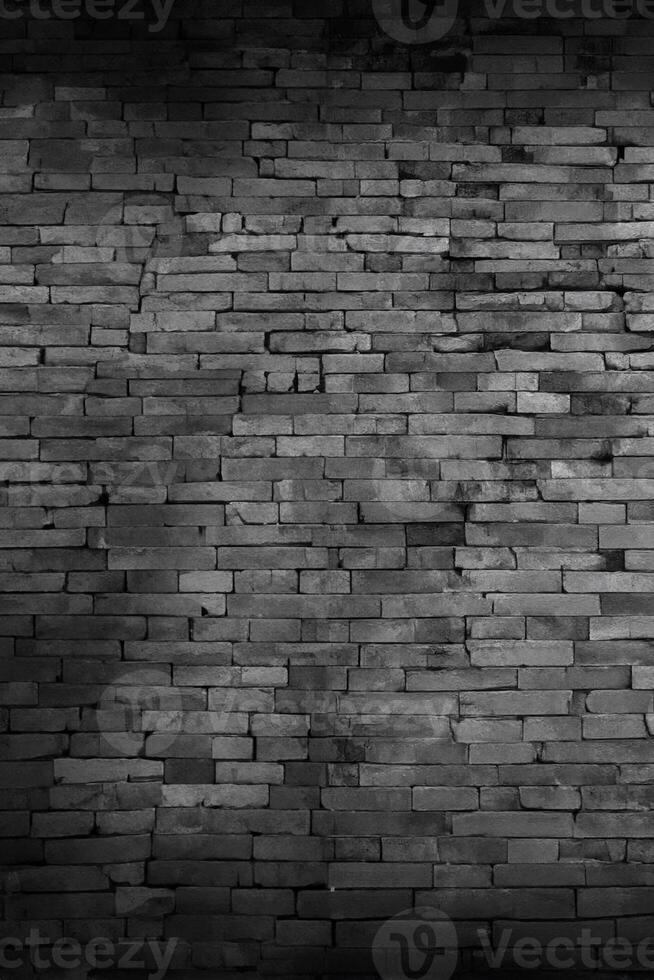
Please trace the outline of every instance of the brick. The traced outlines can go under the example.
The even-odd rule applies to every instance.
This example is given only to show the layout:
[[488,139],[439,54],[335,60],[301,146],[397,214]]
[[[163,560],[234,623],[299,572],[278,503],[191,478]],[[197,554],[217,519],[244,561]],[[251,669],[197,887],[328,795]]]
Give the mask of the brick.
[[551,814],[535,812],[531,813],[480,813],[455,815],[453,819],[453,831],[457,837],[468,834],[495,837],[505,837],[509,834],[521,837],[550,837],[569,836],[572,831],[572,817],[568,814]]

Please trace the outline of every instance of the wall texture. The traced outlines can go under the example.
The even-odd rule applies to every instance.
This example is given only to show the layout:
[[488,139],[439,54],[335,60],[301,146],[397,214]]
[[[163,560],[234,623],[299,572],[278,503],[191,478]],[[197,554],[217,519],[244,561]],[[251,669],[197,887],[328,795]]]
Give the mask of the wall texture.
[[0,44],[0,351],[1,743],[4,935],[20,936],[36,923],[46,936],[180,938],[174,962],[184,975],[208,967],[219,977],[375,976],[370,945],[382,920],[414,905],[435,905],[456,920],[467,963],[476,925],[531,936],[572,935],[589,923],[602,936],[647,936],[654,907],[652,684],[654,677],[654,345],[652,20],[459,20],[450,35],[434,45],[406,46],[381,34],[367,0],[178,0],[164,31],[121,20],[3,19]]

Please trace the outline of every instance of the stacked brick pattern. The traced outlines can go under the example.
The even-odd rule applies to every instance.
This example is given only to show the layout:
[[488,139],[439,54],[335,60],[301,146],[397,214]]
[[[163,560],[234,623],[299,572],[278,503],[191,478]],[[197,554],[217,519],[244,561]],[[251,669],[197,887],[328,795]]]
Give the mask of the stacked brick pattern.
[[603,935],[643,935],[654,904],[651,804],[654,558],[654,351],[652,24],[646,21],[468,21],[436,46],[408,48],[380,35],[367,2],[217,0],[176,9],[161,35],[118,22],[3,21],[0,121],[1,585],[2,860],[7,867],[2,929],[18,936],[36,921],[51,935],[180,937],[176,966],[237,976],[373,975],[369,946],[381,920],[415,904],[434,904],[459,921],[464,948],[475,923],[540,936],[567,934],[589,921]]

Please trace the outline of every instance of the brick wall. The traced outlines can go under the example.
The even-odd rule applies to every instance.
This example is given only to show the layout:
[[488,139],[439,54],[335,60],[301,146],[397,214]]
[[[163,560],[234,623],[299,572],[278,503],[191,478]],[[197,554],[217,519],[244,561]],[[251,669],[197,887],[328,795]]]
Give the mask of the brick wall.
[[654,905],[651,803],[654,558],[654,352],[652,21],[464,19],[436,45],[405,46],[381,34],[367,0],[178,0],[164,31],[125,21],[2,20],[0,100],[0,342],[1,748],[4,935],[20,936],[36,923],[46,936],[180,938],[174,965],[224,976],[374,976],[370,946],[382,920],[414,905],[435,905],[457,921],[466,963],[476,924],[527,936],[572,935],[583,922],[604,935],[647,936]]

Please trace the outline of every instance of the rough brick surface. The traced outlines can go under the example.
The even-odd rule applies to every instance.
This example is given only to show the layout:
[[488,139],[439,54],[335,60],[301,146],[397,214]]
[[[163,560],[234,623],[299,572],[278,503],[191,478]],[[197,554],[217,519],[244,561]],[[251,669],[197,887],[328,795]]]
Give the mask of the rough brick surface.
[[415,904],[434,904],[459,922],[465,959],[476,925],[531,936],[570,935],[582,921],[603,936],[647,934],[654,909],[652,823],[654,632],[654,249],[654,111],[651,107],[651,20],[461,21],[439,44],[411,47],[382,35],[366,1],[179,0],[163,32],[120,22],[2,20],[0,91],[0,591],[0,830],[4,864],[3,931],[18,936],[36,922],[51,936],[179,938],[175,966],[225,977],[375,976],[369,946],[381,921]]

